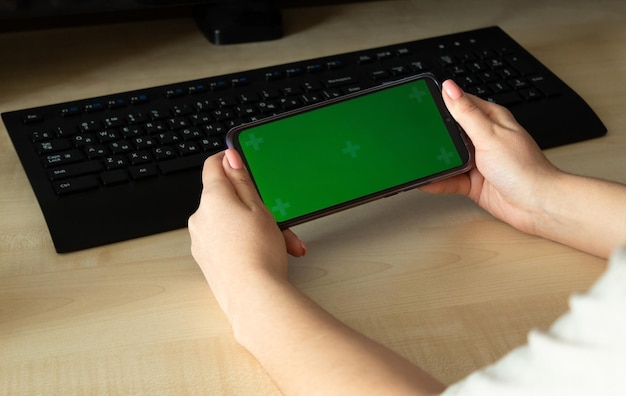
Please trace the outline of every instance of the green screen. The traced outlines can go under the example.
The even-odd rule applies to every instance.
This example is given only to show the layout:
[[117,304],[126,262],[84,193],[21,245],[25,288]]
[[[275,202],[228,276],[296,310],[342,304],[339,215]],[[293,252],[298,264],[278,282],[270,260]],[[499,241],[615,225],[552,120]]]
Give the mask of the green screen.
[[379,192],[460,166],[463,162],[424,80],[416,80],[325,107],[244,129],[237,139],[248,167],[263,200],[278,222],[282,222]]

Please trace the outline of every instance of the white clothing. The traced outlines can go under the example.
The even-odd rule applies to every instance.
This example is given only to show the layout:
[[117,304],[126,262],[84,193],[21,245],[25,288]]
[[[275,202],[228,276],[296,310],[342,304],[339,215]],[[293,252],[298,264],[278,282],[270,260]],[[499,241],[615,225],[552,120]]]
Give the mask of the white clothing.
[[494,364],[476,372],[448,388],[442,395],[448,396],[495,395],[501,396],[520,395],[565,395],[570,396],[581,395],[626,395],[626,245],[614,251],[606,271],[587,293],[573,295],[570,299],[570,310],[556,321],[548,331],[530,331],[527,345],[514,349]]

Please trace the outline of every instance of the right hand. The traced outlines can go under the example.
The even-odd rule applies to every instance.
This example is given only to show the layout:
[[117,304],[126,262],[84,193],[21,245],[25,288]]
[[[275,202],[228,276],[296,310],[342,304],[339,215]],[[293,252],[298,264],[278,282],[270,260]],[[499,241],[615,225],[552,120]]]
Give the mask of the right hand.
[[531,137],[507,109],[496,104],[485,101],[466,93],[450,79],[443,83],[443,98],[450,113],[465,131],[475,147],[475,166],[467,173],[423,186],[421,190],[432,193],[456,193],[468,196],[480,206],[496,217],[527,233],[535,234],[536,219],[542,215],[544,195],[549,191],[551,183],[561,173],[546,157]]

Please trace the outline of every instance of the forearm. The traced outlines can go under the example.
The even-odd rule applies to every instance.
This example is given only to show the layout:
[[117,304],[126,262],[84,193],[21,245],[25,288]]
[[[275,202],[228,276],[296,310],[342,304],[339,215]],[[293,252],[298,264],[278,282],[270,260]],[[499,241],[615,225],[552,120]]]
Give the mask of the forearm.
[[556,180],[546,195],[543,212],[536,223],[536,234],[548,238],[601,257],[607,258],[618,245],[626,243],[626,186],[608,181],[562,173]]
[[244,300],[253,301],[252,305],[237,307],[231,318],[236,339],[257,358],[285,394],[321,394],[325,395],[368,394],[421,395],[437,393],[443,390],[443,386],[426,373],[399,355],[345,326],[286,281],[278,280],[265,280],[249,290],[250,296]]

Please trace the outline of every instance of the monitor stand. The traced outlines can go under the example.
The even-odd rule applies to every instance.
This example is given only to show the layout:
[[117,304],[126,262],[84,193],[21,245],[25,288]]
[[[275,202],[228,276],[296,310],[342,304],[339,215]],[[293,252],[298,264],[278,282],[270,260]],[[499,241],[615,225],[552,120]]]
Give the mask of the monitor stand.
[[224,2],[232,4],[225,4],[205,6],[197,6],[194,10],[194,17],[199,28],[211,43],[220,45],[272,40],[283,37],[283,29],[281,11],[272,1],[251,0],[251,1]]

